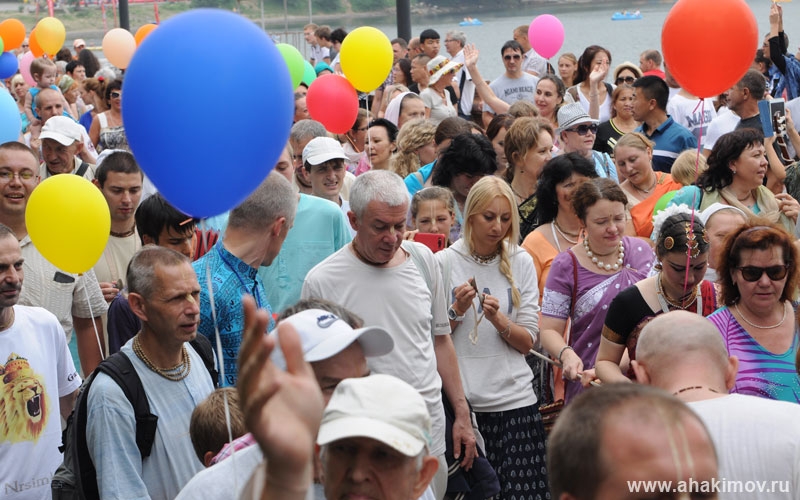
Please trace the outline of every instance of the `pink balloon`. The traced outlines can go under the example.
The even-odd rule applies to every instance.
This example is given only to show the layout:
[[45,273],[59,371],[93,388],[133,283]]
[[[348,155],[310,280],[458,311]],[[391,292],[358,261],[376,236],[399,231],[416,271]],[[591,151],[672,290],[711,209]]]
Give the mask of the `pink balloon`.
[[563,25],[559,19],[552,15],[546,14],[538,16],[531,22],[528,32],[528,37],[532,47],[538,54],[547,59],[556,55],[563,45],[565,35]]
[[19,68],[24,80],[28,85],[32,87],[36,85],[36,83],[31,74],[30,69],[32,61],[35,58],[31,50],[23,55],[20,61]]

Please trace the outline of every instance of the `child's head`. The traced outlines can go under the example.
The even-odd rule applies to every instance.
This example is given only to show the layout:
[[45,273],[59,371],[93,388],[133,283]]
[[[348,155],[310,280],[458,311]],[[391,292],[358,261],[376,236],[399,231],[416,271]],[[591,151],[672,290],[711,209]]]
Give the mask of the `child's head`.
[[212,460],[229,440],[228,432],[225,414],[225,405],[224,401],[226,394],[230,412],[231,434],[233,439],[240,437],[246,433],[244,418],[239,405],[239,400],[237,391],[233,387],[217,388],[206,399],[196,406],[192,413],[189,427],[190,437],[197,457],[205,466],[209,466]]
[[50,86],[55,84],[57,73],[57,67],[53,61],[42,57],[32,60],[30,68],[31,75],[39,88],[49,88]]
[[694,185],[699,175],[706,171],[708,167],[705,156],[698,154],[697,150],[691,149],[683,152],[676,158],[671,169],[670,174],[675,181],[685,186]]
[[420,190],[412,197],[411,206],[412,226],[421,232],[428,233],[442,234],[449,238],[450,228],[455,222],[455,200],[450,189],[435,186]]

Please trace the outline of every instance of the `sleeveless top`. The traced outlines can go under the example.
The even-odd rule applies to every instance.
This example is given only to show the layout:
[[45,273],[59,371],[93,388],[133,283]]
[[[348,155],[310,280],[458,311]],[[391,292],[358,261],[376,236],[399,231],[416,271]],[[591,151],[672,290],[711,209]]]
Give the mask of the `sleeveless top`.
[[119,149],[129,151],[130,149],[127,142],[123,125],[115,127],[109,127],[107,117],[105,112],[97,115],[100,125],[100,129],[99,142],[96,151],[101,152],[106,149]]

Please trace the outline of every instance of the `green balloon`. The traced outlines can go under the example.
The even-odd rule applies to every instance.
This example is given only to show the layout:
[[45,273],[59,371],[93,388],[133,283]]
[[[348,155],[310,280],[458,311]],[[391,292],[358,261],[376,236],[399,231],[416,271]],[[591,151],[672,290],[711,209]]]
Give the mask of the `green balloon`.
[[294,46],[284,43],[279,43],[276,46],[280,52],[288,68],[291,78],[293,89],[296,89],[303,79],[306,69],[304,66],[304,59],[301,53]]
[[4,42],[1,36],[0,39],[0,53],[3,53],[4,51]]
[[677,191],[669,191],[660,197],[655,205],[653,214],[654,218],[658,213],[666,208],[668,204],[677,193]]
[[316,73],[314,69],[308,61],[304,61],[305,68],[304,73],[302,78],[302,82],[309,86],[310,86],[312,82],[316,79]]

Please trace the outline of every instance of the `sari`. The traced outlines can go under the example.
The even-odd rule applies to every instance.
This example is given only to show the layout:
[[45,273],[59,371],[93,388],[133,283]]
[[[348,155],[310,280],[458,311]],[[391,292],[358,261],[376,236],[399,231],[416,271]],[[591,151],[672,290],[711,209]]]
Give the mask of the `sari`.
[[629,213],[635,229],[636,235],[645,238],[649,238],[653,231],[653,213],[656,205],[663,195],[671,191],[677,191],[683,187],[681,184],[673,180],[670,174],[662,172],[656,171],[656,183],[648,197],[640,201],[635,198],[635,194],[628,185],[621,186],[628,197],[629,202],[626,209]]
[[[600,274],[584,267],[576,260],[577,268],[577,281],[574,272],[573,255],[571,249],[561,253],[554,260],[546,283],[541,311],[542,315],[564,320],[571,320],[570,338],[568,343],[583,362],[585,370],[594,367],[607,311],[611,302],[620,292],[647,277],[655,259],[654,253],[646,242],[637,238],[623,237],[623,244],[625,252],[623,267],[615,274]],[[565,404],[583,390],[580,381],[566,381]],[[573,290],[577,282],[577,288],[574,293],[577,302],[572,306]]]

